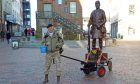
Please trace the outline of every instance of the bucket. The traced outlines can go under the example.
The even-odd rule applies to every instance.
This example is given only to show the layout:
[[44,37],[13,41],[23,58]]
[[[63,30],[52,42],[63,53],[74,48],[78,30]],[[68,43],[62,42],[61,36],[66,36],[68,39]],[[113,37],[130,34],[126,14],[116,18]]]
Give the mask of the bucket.
[[48,47],[46,46],[40,46],[40,49],[41,53],[47,53],[48,49]]

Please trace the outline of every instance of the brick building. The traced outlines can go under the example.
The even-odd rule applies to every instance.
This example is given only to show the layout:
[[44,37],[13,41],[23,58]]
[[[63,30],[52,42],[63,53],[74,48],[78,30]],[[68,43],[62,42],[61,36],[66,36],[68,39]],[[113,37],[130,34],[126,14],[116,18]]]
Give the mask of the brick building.
[[37,22],[36,20],[37,24],[37,30],[40,29],[41,29],[43,30],[49,23],[53,23],[55,27],[58,27],[56,28],[62,30],[64,34],[67,33],[66,31],[74,32],[79,33],[82,31],[83,22],[82,19],[82,9],[81,2],[82,4],[81,0],[37,0],[37,9],[36,16]]

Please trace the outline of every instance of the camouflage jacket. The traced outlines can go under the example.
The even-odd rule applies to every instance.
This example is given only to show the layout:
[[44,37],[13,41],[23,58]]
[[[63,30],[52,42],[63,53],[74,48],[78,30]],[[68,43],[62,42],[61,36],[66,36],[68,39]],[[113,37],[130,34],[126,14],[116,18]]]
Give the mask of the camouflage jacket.
[[[55,51],[59,51],[61,47],[62,48],[62,46],[64,45],[64,41],[63,41],[62,34],[59,33],[59,32],[55,31],[53,33],[52,37],[48,35],[45,35],[44,39],[42,43],[48,44],[47,46],[48,46],[48,54],[49,52],[55,52]],[[49,43],[49,44],[48,43]]]

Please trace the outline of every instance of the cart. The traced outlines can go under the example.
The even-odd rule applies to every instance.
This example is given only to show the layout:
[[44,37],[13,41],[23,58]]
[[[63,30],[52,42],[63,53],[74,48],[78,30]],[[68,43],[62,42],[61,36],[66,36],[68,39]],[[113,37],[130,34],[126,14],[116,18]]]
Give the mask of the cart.
[[80,69],[85,73],[83,74],[89,75],[91,71],[92,72],[96,71],[98,76],[101,77],[103,77],[105,75],[106,71],[105,66],[107,66],[110,72],[111,70],[112,72],[112,63],[111,59],[113,58],[109,58],[107,53],[102,53],[104,52],[98,49],[100,48],[96,48],[92,49],[90,47],[90,31],[88,27],[88,51],[85,55],[85,61],[80,60],[66,56],[62,55],[61,56],[66,58],[81,62],[81,64],[84,66]]

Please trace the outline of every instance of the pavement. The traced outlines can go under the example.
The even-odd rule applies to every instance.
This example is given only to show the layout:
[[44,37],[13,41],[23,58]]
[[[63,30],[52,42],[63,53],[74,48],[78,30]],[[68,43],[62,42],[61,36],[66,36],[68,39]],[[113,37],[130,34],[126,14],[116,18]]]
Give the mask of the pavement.
[[[94,72],[87,76],[81,71],[80,70],[81,67],[83,67],[80,62],[75,61],[65,58],[61,58],[61,64],[62,70],[61,83],[64,84],[140,84],[140,58],[139,53],[140,55],[140,43],[138,40],[137,42],[131,41],[133,42],[127,41],[120,41],[116,46],[112,47],[108,47],[104,49],[104,52],[107,52],[109,57],[112,57],[113,67],[113,68],[112,72],[109,72],[107,66],[106,69],[106,73],[104,77],[102,78],[98,77],[96,72]],[[25,48],[13,49],[5,42],[0,42],[0,84],[42,84],[43,80],[44,80],[45,60],[45,54],[41,54],[39,50],[39,48]],[[77,59],[84,60],[84,55],[87,51],[85,47],[66,47],[65,45],[63,55],[66,55]],[[56,84],[56,71],[55,64],[52,64],[51,69],[49,76],[49,83],[47,84]],[[69,44],[68,46],[72,45],[70,41],[64,44]]]

